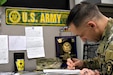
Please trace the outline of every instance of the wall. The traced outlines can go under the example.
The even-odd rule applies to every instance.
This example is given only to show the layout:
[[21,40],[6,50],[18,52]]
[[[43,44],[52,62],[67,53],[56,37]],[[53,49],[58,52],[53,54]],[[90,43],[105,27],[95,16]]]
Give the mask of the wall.
[[81,2],[82,1],[84,0],[75,0],[75,4],[77,4]]
[[[62,27],[51,27],[43,26],[43,31],[44,29],[43,33],[44,31],[44,43],[45,53],[47,58],[51,57],[55,57],[55,43],[54,38],[55,36],[59,36],[59,29]],[[9,51],[9,63],[7,64],[0,65],[0,71],[14,71],[14,60],[12,59],[14,59],[13,55],[14,53],[23,52],[25,53],[25,70],[31,71],[36,69],[36,65],[35,61],[37,60],[33,59],[27,59],[27,55],[26,51]],[[19,36],[22,35],[20,36],[25,36],[25,26],[18,26],[6,25],[5,22],[5,10],[3,9],[4,10],[1,17],[2,17],[2,24],[0,28],[0,34],[2,35],[17,36],[15,35]]]
[[113,4],[113,0],[101,0],[102,3],[109,4]]
[[74,0],[75,2],[75,4],[77,4],[81,2],[81,1],[85,1],[94,2],[95,3],[96,2],[100,2],[104,4],[113,4],[113,0]]
[[[44,34],[44,45],[46,57],[51,58],[51,57],[55,57],[55,43],[54,38],[55,36],[59,36],[59,29],[62,27],[51,27],[43,26]],[[36,60],[34,59],[27,59],[27,55],[26,51],[9,51],[9,63],[7,64],[3,64],[1,65],[0,63],[0,71],[14,71],[14,62],[13,58],[14,59],[13,55],[14,53],[23,52],[25,53],[25,70],[31,71],[36,69],[36,62],[35,64]],[[11,36],[9,35],[14,36],[12,35],[17,36],[15,35],[19,36],[22,35],[20,36],[25,36],[25,26],[10,26],[5,24],[5,11],[3,11],[1,18],[2,16],[2,24],[0,28],[0,35],[7,35]],[[78,57],[79,59],[83,59],[83,42],[79,39],[81,38],[77,37],[77,49]],[[75,4],[75,0],[70,0],[70,10]],[[73,34],[69,32],[70,33],[64,33],[60,34],[63,36],[68,35],[73,35]]]

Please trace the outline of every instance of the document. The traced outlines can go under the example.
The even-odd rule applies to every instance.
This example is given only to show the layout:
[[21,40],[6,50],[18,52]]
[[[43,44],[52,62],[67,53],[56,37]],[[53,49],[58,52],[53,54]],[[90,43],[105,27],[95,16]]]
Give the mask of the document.
[[79,69],[75,70],[62,69],[44,69],[43,72],[46,73],[54,73],[67,74],[72,74],[77,75],[75,74],[80,75],[80,70]]
[[28,58],[36,58],[41,57],[45,57],[44,51],[44,47],[38,47],[36,48],[28,48],[27,51]]
[[0,75],[14,75],[14,72],[0,72]]
[[27,54],[28,58],[34,58],[45,57],[44,45],[43,34],[43,28],[41,27],[27,27],[25,28],[26,40]]
[[0,64],[4,64],[8,63],[9,59],[8,61],[8,36],[6,35],[0,35]]
[[11,51],[14,50],[12,51],[17,50],[26,50],[26,36],[9,36],[9,50]]

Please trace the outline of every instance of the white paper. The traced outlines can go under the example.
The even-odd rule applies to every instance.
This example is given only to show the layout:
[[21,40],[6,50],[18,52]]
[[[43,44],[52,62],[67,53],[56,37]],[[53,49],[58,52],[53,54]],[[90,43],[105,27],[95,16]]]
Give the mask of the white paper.
[[12,50],[26,50],[26,36],[9,36],[9,48],[10,52]]
[[43,72],[46,73],[54,73],[67,74],[72,74],[77,75],[75,74],[80,75],[80,70],[79,69],[75,70],[62,69],[43,69]]
[[26,36],[26,40],[27,54],[28,58],[32,58],[45,57],[44,45],[43,36],[43,28],[41,27],[26,27],[25,30]]
[[42,37],[43,35],[43,28],[41,27],[27,27],[25,28],[26,36],[29,37]]
[[8,36],[6,35],[0,35],[0,64],[3,64],[8,63]]
[[36,58],[41,57],[45,57],[44,51],[44,47],[38,47],[36,48],[28,48],[27,51],[28,58]]
[[27,48],[39,47],[43,47],[44,43],[43,45],[43,38],[37,37],[27,37]]
[[0,75],[14,75],[14,72],[0,72]]

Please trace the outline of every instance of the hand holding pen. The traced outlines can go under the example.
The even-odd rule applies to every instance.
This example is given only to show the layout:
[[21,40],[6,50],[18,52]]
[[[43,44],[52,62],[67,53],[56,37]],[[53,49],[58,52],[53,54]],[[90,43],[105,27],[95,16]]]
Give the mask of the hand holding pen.
[[83,61],[76,58],[68,58],[67,61],[67,68],[70,69],[80,69],[83,65]]
[[[83,61],[76,58],[68,58],[67,61],[67,69],[71,69],[72,70],[77,69],[81,69],[83,66]],[[100,75],[99,71],[95,70],[95,71],[90,69],[84,68],[81,70],[80,71],[80,75]]]

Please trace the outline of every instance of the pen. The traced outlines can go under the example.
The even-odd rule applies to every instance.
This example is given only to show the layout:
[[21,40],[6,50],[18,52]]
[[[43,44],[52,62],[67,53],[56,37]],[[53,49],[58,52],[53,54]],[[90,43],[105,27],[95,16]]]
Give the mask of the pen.
[[[74,65],[73,68],[74,69],[80,69],[78,66]],[[75,62],[73,59],[73,58],[70,59],[73,61],[74,64]]]

